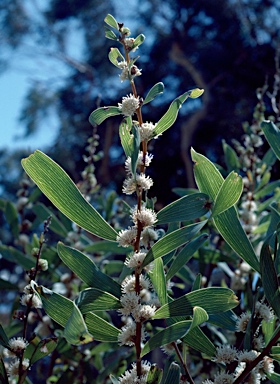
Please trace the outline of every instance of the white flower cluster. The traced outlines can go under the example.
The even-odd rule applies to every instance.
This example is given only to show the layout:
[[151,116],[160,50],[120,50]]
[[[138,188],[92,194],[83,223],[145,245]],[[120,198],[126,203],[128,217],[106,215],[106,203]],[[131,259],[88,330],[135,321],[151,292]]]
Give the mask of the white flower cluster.
[[[21,364],[19,357],[23,355],[24,352],[28,345],[27,341],[21,337],[16,337],[18,338],[12,338],[9,340],[7,349],[4,350],[4,356],[10,359],[10,363],[7,363],[7,369],[9,376],[9,381],[13,380],[13,377],[17,376],[19,374],[19,370],[20,366],[21,365],[22,370],[26,370],[30,368],[30,363],[29,359],[23,358]],[[6,361],[5,364],[6,366]]]
[[147,378],[151,365],[148,361],[142,361],[141,364],[141,369],[142,367],[141,373],[142,373],[140,377],[137,376],[136,364],[132,362],[132,369],[124,372],[119,379],[119,383],[122,384],[146,384],[147,380]]
[[30,284],[26,285],[23,290],[24,294],[21,298],[21,300],[20,301],[23,306],[28,306],[32,308],[42,308],[42,302],[39,296],[34,291]]
[[140,69],[135,65],[132,65],[130,69],[126,61],[122,61],[118,63],[118,67],[122,70],[120,77],[121,82],[126,81],[124,80],[129,80],[131,81],[134,77],[139,76],[142,74]]
[[252,192],[248,192],[244,197],[243,195],[243,201],[241,205],[241,209],[239,211],[240,217],[243,224],[243,227],[246,233],[249,234],[251,233],[257,228],[258,224],[258,217],[256,213],[257,209],[257,205],[255,201],[253,200],[253,196]]
[[118,103],[118,106],[124,116],[130,116],[134,115],[137,109],[139,108],[140,104],[139,97],[136,98],[134,95],[130,94],[131,95],[122,98],[122,103]]

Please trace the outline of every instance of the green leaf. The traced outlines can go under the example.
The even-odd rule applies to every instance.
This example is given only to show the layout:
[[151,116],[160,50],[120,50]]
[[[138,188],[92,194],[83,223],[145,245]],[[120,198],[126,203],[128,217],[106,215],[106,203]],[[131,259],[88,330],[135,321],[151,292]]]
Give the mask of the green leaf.
[[155,364],[153,364],[150,368],[150,369],[147,376],[146,383],[149,384],[160,384],[163,373],[162,369],[161,369]]
[[41,286],[36,289],[40,296],[45,310],[48,315],[56,322],[65,328],[64,331],[64,336],[69,343],[76,345],[86,343],[92,340],[92,338],[88,331],[81,313],[75,303],[61,295],[54,292],[42,286]]
[[196,238],[186,245],[184,247],[175,257],[167,273],[166,278],[168,280],[172,278],[191,258],[196,251],[201,247],[208,238],[208,235],[204,234],[203,234]]
[[159,240],[151,247],[146,256],[142,264],[143,267],[147,265],[159,257],[161,257],[176,249],[190,240],[206,223],[206,220],[196,224],[192,224],[181,228],[170,233],[166,235]]
[[94,288],[89,288],[82,291],[79,295],[75,302],[82,314],[84,314],[92,311],[109,310],[117,309],[122,308],[122,306],[119,299],[111,294],[102,290]]
[[174,362],[172,362],[169,368],[167,375],[163,384],[179,384],[180,382],[180,378],[181,372],[180,368],[178,364]]
[[266,166],[266,168],[272,167],[275,163],[277,160],[277,158],[274,153],[272,149],[270,147],[265,154],[262,160],[261,164],[265,164]]
[[152,101],[157,96],[162,93],[163,93],[164,89],[164,84],[161,82],[157,83],[156,83],[150,90],[144,100],[143,105],[148,103]]
[[131,135],[132,123],[131,117],[128,117],[124,118],[119,127],[119,134],[122,146],[124,150],[126,157],[127,157],[131,156],[133,149],[133,144]]
[[62,168],[45,154],[38,150],[27,158],[22,160],[22,165],[24,169],[29,176],[54,205],[67,217],[81,227],[99,237],[109,240],[116,240],[116,232],[103,218],[97,211],[97,210],[88,203],[82,195],[74,183]]
[[203,332],[199,327],[195,327],[186,334],[182,339],[182,341],[190,347],[200,352],[205,354],[210,357],[212,357],[216,355],[216,348],[212,342],[210,340]]
[[109,25],[109,26],[118,30],[119,30],[119,25],[115,18],[110,14],[107,14],[104,20],[105,23]]
[[[119,247],[118,243],[109,241],[97,241],[84,247],[84,251],[87,253],[112,253],[120,255],[127,253],[127,249],[125,251],[123,247]],[[128,246],[129,251],[133,250],[132,246],[130,249]]]
[[94,288],[98,288],[102,287],[102,289],[115,296],[119,298],[121,295],[121,288],[119,284],[107,275],[100,271],[92,260],[81,252],[73,248],[64,245],[63,243],[59,242],[57,246],[58,254],[62,261],[78,276],[89,286]]
[[133,143],[133,147],[131,155],[131,168],[132,174],[135,178],[136,176],[136,171],[138,162],[138,158],[141,140],[140,139],[140,135],[139,130],[134,127],[136,126],[133,126],[132,129],[133,138],[132,143]]
[[105,37],[112,40],[117,41],[119,41],[118,37],[116,35],[112,30],[105,26]]
[[212,210],[212,216],[216,216],[225,211],[237,203],[242,193],[243,187],[242,177],[237,174],[236,172],[232,171],[227,177],[223,183],[215,199],[214,206]]
[[[57,338],[49,338],[41,340],[37,337],[35,337],[28,345],[25,352],[24,353],[24,358],[28,358],[30,360],[30,364],[33,364],[40,359],[46,356],[47,356],[56,349],[58,342],[57,343]],[[44,351],[46,347],[47,351],[45,353]]]
[[236,331],[236,323],[238,318],[236,314],[232,311],[231,310],[229,311],[223,312],[221,313],[211,314],[210,313],[208,322],[222,328],[232,331]]
[[0,243],[0,252],[3,258],[10,261],[15,262],[21,266],[26,270],[29,270],[34,267],[36,262],[35,258],[33,259],[32,259],[23,253],[16,249],[11,246],[1,245]]
[[162,209],[157,213],[157,224],[160,224],[172,222],[187,221],[195,219],[205,215],[209,210],[207,204],[209,201],[209,196],[203,193],[195,193],[190,195],[184,196],[168,205]]
[[194,88],[196,89],[191,90],[190,93],[189,97],[195,99],[193,98],[197,98],[199,97],[204,93],[204,89]]
[[270,382],[274,384],[280,384],[280,374],[276,373],[272,372],[274,373],[266,373],[266,375]]
[[132,50],[140,46],[145,40],[145,36],[143,34],[139,34],[135,39],[132,47]]
[[0,323],[0,343],[3,347],[7,348],[9,344],[9,338],[6,333],[4,329]]
[[19,228],[18,213],[16,208],[14,204],[8,201],[6,204],[5,209],[5,216],[10,227],[12,234],[15,238],[17,238],[19,234]]
[[154,290],[157,294],[160,304],[163,305],[167,303],[167,293],[166,280],[164,270],[163,262],[161,258],[159,258],[154,261],[154,265],[152,271],[149,273],[149,277],[153,285]]
[[[178,112],[182,105],[192,93],[194,90],[187,92],[173,100],[168,110],[158,122],[154,130],[154,135],[156,136],[163,133],[165,131],[173,125],[176,120],[178,113]],[[192,94],[194,95],[197,93],[195,92]]]
[[1,356],[0,361],[0,382],[4,384],[9,384],[9,380],[7,374],[4,362]]
[[[213,218],[214,223],[217,229],[225,240],[237,254],[247,262],[251,267],[257,271],[259,271],[259,262],[252,246],[240,222],[235,208],[232,207]],[[192,148],[191,152],[192,158],[195,163],[194,166],[194,173],[197,184],[201,192],[208,194],[213,201],[215,200],[224,181],[223,177],[213,163],[204,156],[195,152]]]
[[52,211],[43,204],[39,203],[33,206],[33,210],[41,222],[45,220],[50,216],[51,216],[51,222],[49,228],[55,233],[61,236],[66,237],[68,233],[67,229],[64,226],[56,217]]
[[5,280],[1,278],[0,279],[0,290],[14,290],[18,291],[18,286],[14,284],[9,281]]
[[279,160],[280,160],[280,130],[272,121],[266,120],[261,123],[261,127],[268,142],[273,151]]
[[186,333],[190,327],[192,322],[191,320],[187,320],[185,321],[181,321],[174,324],[168,327],[157,333],[148,340],[145,344],[142,350],[141,354],[142,358],[144,356],[151,351],[163,345],[168,344],[177,340],[183,337]]
[[120,330],[118,329],[114,326],[95,314],[91,313],[87,313],[86,315],[85,313],[85,322],[91,335],[93,336],[95,340],[99,341],[118,342],[118,335],[120,334]]
[[240,162],[237,154],[234,149],[225,142],[225,140],[222,140],[222,144],[225,157],[225,161],[227,168],[228,171],[230,172],[234,170],[236,171],[240,169]]
[[119,62],[121,62],[125,61],[125,59],[123,55],[121,53],[118,48],[110,48],[110,51],[108,56],[110,61],[114,65],[118,68],[119,68]]
[[196,306],[193,309],[193,317],[191,326],[189,330],[190,331],[197,327],[201,324],[207,321],[209,317],[207,313],[202,307]]
[[106,107],[101,107],[95,110],[90,114],[89,121],[93,126],[98,125],[99,125],[108,118],[113,116],[120,115],[122,113],[119,107],[113,106],[104,106]]
[[191,316],[193,312],[193,307],[198,306],[202,308],[209,314],[224,312],[230,310],[238,305],[238,301],[233,291],[227,288],[215,287],[211,287],[209,288],[205,288],[188,293],[173,301],[169,303],[164,305],[156,311],[153,317],[155,319],[166,318],[180,316]]
[[255,199],[257,200],[268,195],[273,193],[274,191],[275,193],[276,188],[279,188],[280,186],[280,180],[276,180],[264,186],[254,194]]
[[198,274],[197,275],[191,289],[193,291],[197,290],[201,288],[201,280],[202,276],[200,273]]
[[280,316],[280,294],[277,275],[274,263],[269,249],[269,245],[265,243],[262,248],[261,252],[260,265],[262,279],[262,283],[265,295],[269,303],[279,318]]

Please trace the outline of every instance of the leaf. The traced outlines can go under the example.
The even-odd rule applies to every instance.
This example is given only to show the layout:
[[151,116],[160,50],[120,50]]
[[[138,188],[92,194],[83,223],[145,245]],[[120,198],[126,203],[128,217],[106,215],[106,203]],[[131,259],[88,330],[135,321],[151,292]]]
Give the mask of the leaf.
[[[240,222],[235,208],[232,207],[213,218],[214,223],[217,229],[225,240],[237,254],[247,262],[254,270],[259,271],[259,262],[252,246]],[[223,177],[213,163],[204,156],[195,152],[192,148],[191,152],[192,158],[195,163],[194,168],[194,173],[197,184],[201,192],[208,194],[213,201],[216,197],[224,181]]]
[[193,98],[197,98],[199,97],[204,93],[204,89],[195,88],[195,90],[194,88],[191,92],[190,90],[190,94],[189,97],[195,99]]
[[126,157],[127,157],[131,156],[133,149],[132,137],[131,136],[132,122],[131,117],[126,117],[121,123],[119,127],[119,134],[122,146],[124,150]]
[[190,331],[191,331],[198,326],[203,323],[207,321],[209,317],[206,311],[202,308],[198,306],[195,306],[193,309],[193,317],[191,326],[189,330]]
[[[96,241],[91,244],[87,245],[83,248],[86,253],[112,253],[122,255],[128,252],[127,251],[126,249],[125,251],[123,247],[119,247],[118,243],[109,241]],[[129,251],[133,250],[132,246],[130,249],[128,246]]]
[[262,283],[265,295],[269,303],[279,318],[280,316],[280,294],[277,275],[274,263],[271,256],[268,243],[267,245],[265,242],[261,250],[260,265],[262,279]]
[[240,169],[240,162],[237,154],[233,148],[224,141],[226,140],[222,140],[222,144],[225,157],[225,161],[227,168],[228,171],[230,172],[234,170],[236,171]]
[[167,303],[167,293],[166,280],[164,271],[163,262],[161,258],[159,258],[154,261],[154,265],[152,271],[149,273],[149,277],[153,285],[154,290],[157,294],[160,304],[163,305]]
[[243,187],[242,177],[237,174],[236,172],[232,171],[227,177],[223,183],[215,199],[214,206],[212,210],[212,216],[216,216],[223,212],[227,210],[238,202],[240,197],[242,193]]
[[81,313],[75,303],[61,295],[54,292],[42,286],[36,288],[36,290],[39,294],[41,298],[44,308],[47,314],[56,322],[61,325],[64,329],[64,336],[69,343],[74,345],[83,344],[93,340],[88,331]]
[[104,20],[105,23],[109,25],[109,26],[118,30],[119,30],[119,25],[115,18],[110,14],[107,14]]
[[74,183],[62,168],[45,154],[38,150],[27,158],[22,160],[22,165],[24,169],[29,176],[54,205],[68,218],[87,231],[107,240],[116,240],[117,233],[115,231],[103,218],[84,198]]
[[5,348],[7,348],[9,344],[9,338],[6,333],[4,329],[0,323],[0,344]]
[[146,96],[144,100],[143,105],[148,103],[152,101],[157,96],[162,93],[163,93],[164,89],[164,84],[161,82],[157,83],[156,83],[150,90]]
[[203,193],[195,193],[190,195],[184,196],[168,205],[162,209],[157,213],[157,224],[160,224],[172,222],[187,221],[195,219],[205,215],[209,210],[207,204],[209,201],[209,196]]
[[238,300],[233,291],[227,288],[215,287],[211,287],[209,288],[205,288],[188,293],[173,301],[160,307],[154,314],[153,319],[167,318],[171,317],[182,316],[191,316],[193,312],[193,307],[198,306],[202,308],[209,314],[224,312],[229,310],[233,308],[238,305]]
[[261,123],[261,127],[268,142],[273,151],[279,160],[280,160],[280,131],[278,127],[271,121],[267,120],[265,120]]
[[9,380],[7,374],[4,362],[1,356],[0,361],[0,382],[4,384],[9,384]]
[[201,247],[208,238],[208,234],[203,234],[193,240],[189,243],[185,245],[183,249],[175,256],[173,261],[168,271],[166,276],[166,280],[170,280],[191,258],[196,251]]
[[39,203],[33,206],[33,210],[41,222],[46,219],[50,216],[52,217],[49,228],[55,233],[61,236],[66,237],[68,233],[67,229],[64,226],[56,217],[52,211],[43,204]]
[[280,180],[276,180],[264,186],[254,194],[255,199],[257,200],[268,195],[273,193],[274,191],[275,193],[276,188],[279,188],[280,186]]
[[166,235],[159,240],[151,247],[146,256],[142,264],[143,267],[147,265],[159,257],[161,257],[176,249],[187,242],[205,225],[206,221],[201,222],[196,224],[192,224],[181,228],[170,233]]
[[157,333],[153,336],[145,343],[141,353],[141,357],[145,356],[146,354],[155,349],[163,345],[168,344],[182,338],[186,333],[190,327],[192,322],[191,320],[184,320],[186,321],[181,321],[174,324],[168,327]]
[[118,342],[118,335],[120,334],[120,330],[118,329],[114,326],[95,314],[91,313],[87,313],[86,315],[85,313],[85,322],[91,335],[93,336],[95,340],[99,341]]
[[28,270],[29,270],[35,266],[35,262],[36,262],[35,258],[33,259],[32,259],[23,253],[16,249],[11,246],[1,245],[0,243],[0,252],[3,258],[5,258],[5,259],[16,263],[23,267],[23,269]]
[[119,284],[107,275],[100,271],[93,261],[89,257],[85,255],[81,252],[73,248],[67,246],[60,242],[59,242],[57,246],[58,254],[62,261],[79,277],[89,286],[94,288],[98,288],[102,287],[102,289],[115,296],[119,298],[121,295],[121,288]]
[[117,309],[122,308],[122,306],[119,299],[111,294],[100,289],[94,288],[89,288],[82,291],[79,295],[75,302],[82,314],[84,314],[92,311],[109,310]]
[[19,228],[18,213],[16,208],[14,204],[8,201],[6,204],[5,209],[5,216],[10,227],[13,237],[17,238],[19,234]]
[[[56,349],[58,342],[57,343],[57,338],[50,338],[41,340],[37,337],[35,337],[28,345],[25,352],[24,353],[24,358],[28,358],[30,360],[30,364],[33,364],[40,359],[46,356],[47,356]],[[47,349],[46,351],[44,350]]]
[[9,281],[5,280],[1,278],[0,279],[0,290],[14,290],[18,291],[18,286],[14,284]]
[[113,106],[104,106],[106,107],[101,107],[95,110],[90,114],[89,121],[93,126],[98,125],[99,125],[105,120],[110,117],[123,114],[122,113],[120,109],[118,108],[120,107]]
[[184,337],[183,335],[182,341],[190,347],[200,352],[205,354],[210,357],[212,357],[216,355],[216,348],[212,342],[210,340],[203,332],[199,327],[197,327],[190,330],[189,331]]
[[236,314],[232,311],[231,310],[229,311],[223,312],[221,313],[211,314],[210,313],[208,322],[222,328],[232,331],[236,331],[236,323],[238,318]]
[[118,37],[116,35],[112,30],[105,26],[105,37],[112,40],[117,41],[119,41]]
[[145,40],[145,36],[143,34],[139,34],[135,39],[132,47],[132,50],[140,46]]
[[[192,93],[194,90],[187,92],[173,100],[168,110],[158,122],[154,130],[154,135],[156,136],[163,133],[165,131],[173,125],[176,120],[178,113],[178,112],[182,105]],[[194,95],[197,93],[195,92],[192,94]]]
[[134,127],[133,125],[132,130],[133,137],[132,144],[131,163],[131,172],[135,179],[136,175],[136,172],[138,161],[139,150],[140,144],[141,143],[139,130]]
[[119,62],[121,62],[125,61],[125,59],[124,57],[119,50],[120,49],[114,48],[110,48],[110,51],[108,56],[110,61],[114,65],[118,68],[120,68],[119,66]]
[[150,369],[147,376],[146,383],[149,384],[160,384],[163,373],[162,369],[161,369],[155,364],[153,364],[150,368]]
[[179,384],[180,382],[180,378],[181,372],[180,368],[178,364],[174,362],[172,362],[169,368],[167,375],[165,379],[164,384]]

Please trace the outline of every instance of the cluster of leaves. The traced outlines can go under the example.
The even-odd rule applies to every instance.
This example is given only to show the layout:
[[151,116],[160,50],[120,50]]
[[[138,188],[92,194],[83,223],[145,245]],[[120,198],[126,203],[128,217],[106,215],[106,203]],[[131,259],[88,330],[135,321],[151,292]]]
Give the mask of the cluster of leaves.
[[[219,371],[214,361],[217,346],[228,343],[251,351],[256,333],[264,334],[264,343],[259,356],[271,355],[276,363],[280,359],[277,343],[280,333],[278,324],[280,303],[278,278],[279,270],[279,180],[270,182],[270,171],[276,159],[280,159],[280,130],[274,122],[265,120],[261,124],[262,131],[271,147],[262,159],[251,158],[250,167],[245,167],[237,150],[224,142],[223,147],[227,169],[223,169],[192,149],[191,153],[198,190],[175,189],[181,197],[157,212],[157,225],[164,234],[149,250],[141,267],[154,263],[153,269],[149,276],[160,305],[146,325],[149,338],[142,348],[140,355],[152,361],[163,345],[176,345],[173,358],[165,359],[163,366],[153,365],[148,374],[147,383],[178,383],[187,377],[189,381],[212,378]],[[115,311],[121,308],[121,282],[130,272],[123,262],[132,249],[119,247],[116,240],[130,207],[114,195],[93,195],[93,204],[90,204],[64,170],[44,153],[37,151],[22,161],[23,169],[38,187],[29,194],[30,181],[23,181],[19,193],[17,206],[1,199],[1,208],[14,237],[13,245],[0,245],[1,256],[8,266],[20,266],[22,270],[20,277],[24,281],[24,270],[35,295],[41,300],[43,309],[27,307],[24,312],[16,295],[8,320],[0,329],[0,344],[9,350],[9,339],[22,336],[30,342],[20,359],[29,359],[29,365],[48,366],[48,383],[87,382],[105,383],[110,381],[118,382],[113,376],[121,376],[135,358],[135,349],[119,346],[118,341],[122,321]],[[131,157],[132,168],[136,168],[136,161],[139,150],[139,141],[130,137],[138,137],[131,119],[126,117],[120,125],[120,139],[125,154]],[[155,127],[155,135],[162,134],[173,125],[183,103],[189,98],[199,97],[202,93],[198,88],[176,98]],[[239,216],[245,198],[257,203],[256,213],[260,218],[257,228],[245,231]],[[100,124],[109,117],[122,114],[120,107],[101,107],[90,114],[91,124]],[[269,304],[275,313],[271,322],[257,321],[254,311],[257,300]],[[243,338],[235,334],[238,317],[245,309],[251,313],[251,319]],[[243,286],[235,289],[231,282],[242,262],[247,262],[248,269]],[[33,366],[30,372],[20,370],[18,383],[40,382],[40,373]],[[142,100],[144,106],[163,92],[163,83],[156,83]],[[1,289],[17,292],[23,281],[1,278]],[[110,51],[109,59],[115,65],[124,58],[116,47]],[[4,356],[0,364],[0,382],[9,383]],[[240,383],[258,363],[253,361],[234,382]],[[110,27],[119,30],[120,26],[109,14],[105,20]],[[268,372],[267,376],[271,382],[280,383],[280,374]],[[38,268],[40,257],[48,261],[49,269],[45,271]],[[106,37],[117,41],[119,37],[110,29],[106,29]],[[133,50],[144,41],[144,35],[139,35],[135,40]],[[250,180],[248,190],[243,189],[242,175]],[[49,199],[48,203],[39,202],[40,191]],[[188,370],[186,361],[201,362]],[[47,243],[47,229],[56,236]],[[42,231],[42,223],[52,217],[51,222]],[[152,206],[153,201],[147,198],[145,203]]]

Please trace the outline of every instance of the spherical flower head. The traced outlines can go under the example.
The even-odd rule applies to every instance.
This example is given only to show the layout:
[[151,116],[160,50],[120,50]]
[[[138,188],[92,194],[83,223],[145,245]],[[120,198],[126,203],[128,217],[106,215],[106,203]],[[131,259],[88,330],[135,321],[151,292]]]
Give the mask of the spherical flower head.
[[33,308],[42,308],[42,302],[41,300],[37,295],[33,293],[34,294],[25,294],[22,296],[20,301],[23,306],[29,306]]
[[[130,156],[126,158],[125,165],[125,169],[128,176],[130,176],[132,175],[131,162],[131,158]],[[137,163],[137,167],[143,166],[144,165],[143,152],[141,151],[139,151]],[[145,160],[145,167],[148,167],[150,164],[153,157],[153,155],[151,154],[146,153]]]
[[19,338],[14,338],[10,339],[8,344],[9,344],[10,349],[12,353],[16,354],[20,353],[24,350],[25,350],[28,345],[28,342],[21,337],[17,337]]
[[48,270],[48,261],[45,259],[39,259],[38,265],[40,270],[44,271]]
[[[125,278],[121,284],[121,289],[123,293],[126,293],[130,292],[135,291],[135,275],[130,275]],[[141,290],[149,289],[151,285],[149,279],[142,275],[140,275],[140,286]]]
[[142,373],[140,377],[137,376],[137,371],[136,364],[134,363],[132,364],[132,368],[131,370],[127,370],[124,374],[120,376],[118,380],[120,384],[146,384],[147,380],[147,376],[149,372],[151,365],[150,363],[146,361],[142,361],[141,364],[141,373]]
[[134,317],[135,321],[145,321],[151,318],[152,318],[155,313],[156,309],[156,307],[152,305],[140,305],[132,311],[132,316]]
[[[20,362],[21,361],[17,360],[13,362],[12,362],[8,368],[8,373],[12,376],[17,376],[19,374],[19,370]],[[26,358],[22,360],[22,368],[23,370],[27,370],[29,367],[29,363],[30,363],[29,359],[26,359]]]
[[231,374],[224,372],[220,372],[214,376],[214,384],[232,384],[234,382],[235,378],[233,374]]
[[156,125],[150,122],[145,122],[147,123],[143,123],[139,128],[140,138],[141,141],[148,141],[155,137],[154,133],[154,130]]
[[154,210],[142,206],[140,211],[137,207],[132,211],[132,219],[135,225],[137,225],[139,221],[140,222],[143,228],[149,227],[154,225],[155,224],[157,220],[157,216]]
[[236,360],[237,358],[237,352],[236,348],[229,345],[221,345],[223,346],[218,346],[216,350],[216,354],[215,361],[218,363],[223,363],[228,364]]
[[246,350],[239,352],[237,356],[238,361],[241,362],[247,363],[247,364],[256,359],[256,357],[261,353],[254,350],[247,351]]
[[242,313],[238,319],[236,323],[236,328],[237,332],[241,332],[246,333],[247,327],[249,322],[251,318],[251,314],[248,312],[244,313]]
[[150,189],[153,184],[153,180],[148,176],[144,174],[137,174],[135,179],[132,175],[127,178],[126,178],[123,185],[122,192],[129,195],[135,192],[136,192],[137,188],[142,189],[146,191],[146,190]]
[[274,315],[272,310],[270,307],[263,303],[259,302],[257,302],[255,306],[255,312],[257,316],[261,318],[267,322],[268,322],[273,319]]
[[139,97],[136,98],[134,95],[130,94],[131,95],[122,98],[122,103],[118,103],[118,106],[124,116],[130,116],[134,115],[134,114],[139,107],[140,106]]
[[265,356],[261,362],[260,361],[256,367],[256,369],[260,375],[261,379],[264,380],[267,378],[267,374],[272,374],[274,371],[273,359],[267,356]]
[[129,227],[129,228],[125,230],[121,230],[118,234],[117,239],[116,239],[119,244],[117,245],[124,247],[128,247],[134,245],[136,239],[137,233],[137,228],[135,227]]
[[[135,345],[136,329],[136,323],[134,322],[129,322],[128,324],[121,328],[121,332],[118,336],[118,341],[120,345],[124,345],[133,346]],[[145,334],[143,326],[141,329],[141,341],[145,341]]]
[[142,244],[145,248],[149,248],[148,247],[153,245],[156,240],[158,239],[158,233],[154,229],[150,227],[146,227],[142,232],[142,236],[141,240]]
[[130,268],[140,268],[142,264],[145,257],[146,257],[146,253],[144,252],[135,252],[131,257],[126,259],[125,261],[125,265]]
[[137,295],[135,291],[131,292],[128,292],[121,296],[120,301],[122,305],[123,308],[119,309],[119,311],[122,315],[127,316],[128,316],[137,308],[138,308],[140,300],[139,296]]

